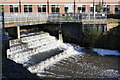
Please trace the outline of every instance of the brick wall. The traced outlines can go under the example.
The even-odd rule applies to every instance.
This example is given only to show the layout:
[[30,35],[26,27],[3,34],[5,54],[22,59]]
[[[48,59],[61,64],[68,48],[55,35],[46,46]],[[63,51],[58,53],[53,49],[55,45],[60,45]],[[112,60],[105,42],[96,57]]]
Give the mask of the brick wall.
[[84,12],[89,13],[90,7],[90,5],[86,5],[86,7],[85,5],[86,11]]
[[8,5],[4,5],[4,12],[10,12],[10,6]]
[[64,5],[60,5],[60,13],[64,13]]
[[34,13],[38,12],[38,8],[37,5],[32,5],[32,7],[33,13]]
[[110,5],[110,13],[113,14],[115,13],[115,5]]

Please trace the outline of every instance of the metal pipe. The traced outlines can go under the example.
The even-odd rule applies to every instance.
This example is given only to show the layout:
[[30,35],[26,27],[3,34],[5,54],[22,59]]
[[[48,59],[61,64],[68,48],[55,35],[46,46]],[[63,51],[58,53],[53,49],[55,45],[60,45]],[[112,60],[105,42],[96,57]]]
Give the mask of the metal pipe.
[[19,0],[19,8],[21,14],[21,0]]
[[47,0],[47,11],[49,14],[49,0]]
[[75,15],[75,0],[74,1],[74,17]]
[[102,0],[102,12],[103,12],[104,0]]

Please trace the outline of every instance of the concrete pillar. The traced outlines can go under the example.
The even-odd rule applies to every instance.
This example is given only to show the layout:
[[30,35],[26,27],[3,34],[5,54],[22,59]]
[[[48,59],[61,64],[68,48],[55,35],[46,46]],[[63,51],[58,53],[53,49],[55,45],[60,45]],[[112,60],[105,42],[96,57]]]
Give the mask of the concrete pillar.
[[101,28],[103,26],[99,25],[98,26],[98,31],[102,31]]
[[60,24],[60,28],[58,33],[59,35],[58,36],[60,41],[63,42],[62,32],[61,27],[61,22]]
[[8,5],[4,5],[4,12],[10,12],[10,6]]
[[90,5],[86,5],[86,7],[85,5],[86,11],[84,12],[89,13],[90,9]]
[[18,39],[20,39],[20,26],[17,26],[17,31]]
[[60,13],[65,13],[64,10],[65,6],[64,8],[64,5],[60,5]]
[[110,5],[110,13],[113,14],[115,13],[115,5]]
[[37,13],[38,12],[38,8],[37,5],[32,5],[33,13]]
[[107,26],[104,26],[104,32],[108,31],[107,30]]
[[63,39],[61,31],[59,29],[59,39],[62,43],[63,41]]

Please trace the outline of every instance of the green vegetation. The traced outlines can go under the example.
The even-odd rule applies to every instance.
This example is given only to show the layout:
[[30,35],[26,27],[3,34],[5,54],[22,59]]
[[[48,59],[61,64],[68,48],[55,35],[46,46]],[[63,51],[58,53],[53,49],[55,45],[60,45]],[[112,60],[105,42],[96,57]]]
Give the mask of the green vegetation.
[[111,29],[111,30],[101,35],[98,40],[97,40],[95,44],[97,44],[94,46],[102,48],[111,49],[119,50],[120,52],[120,25],[116,27]]
[[110,23],[116,23],[120,22],[120,19],[108,18],[107,17],[107,22]]
[[102,10],[102,4],[97,4],[96,7],[96,12],[101,12]]
[[97,29],[93,27],[86,27],[86,30],[85,28],[83,32],[83,36],[82,45],[85,47],[94,47],[97,40],[101,33],[102,32],[97,31]]
[[112,30],[105,32],[107,33],[102,33],[93,28],[87,28],[87,30],[83,31],[83,35],[82,46],[87,47],[94,47],[107,49],[118,50],[120,51],[120,25],[116,27],[111,29]]
[[107,18],[119,19],[120,19],[120,14],[107,14]]

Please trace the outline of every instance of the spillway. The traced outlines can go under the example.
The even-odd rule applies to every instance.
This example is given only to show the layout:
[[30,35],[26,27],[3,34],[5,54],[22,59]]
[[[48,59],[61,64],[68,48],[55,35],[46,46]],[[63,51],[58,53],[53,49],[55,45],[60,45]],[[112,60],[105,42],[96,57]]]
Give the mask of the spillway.
[[[22,34],[20,40],[16,39],[14,40],[10,40],[10,49],[7,50],[7,57],[12,60],[23,65],[26,68],[32,73],[34,73],[41,78],[81,78],[119,78],[120,76],[119,72],[118,57],[114,56],[111,57],[107,56],[105,57],[97,55],[93,55],[93,53],[87,53],[83,52],[81,47],[75,44],[65,43],[62,42],[58,40],[53,36],[46,32],[36,32],[34,33]],[[116,66],[113,66],[114,65]]]
[[27,68],[30,72],[34,73],[38,73],[39,72],[44,71],[44,69],[49,67],[57,62],[58,62],[63,59],[67,58],[73,55],[75,55],[79,53],[80,54],[79,52],[75,51],[73,46],[68,44],[66,44],[58,40],[54,37],[45,32],[38,32],[36,33],[30,33],[26,35],[27,34],[22,34],[20,40],[16,39],[14,40],[10,40],[10,49],[7,50],[7,57],[12,60],[16,62],[17,63],[23,64],[23,66]]

